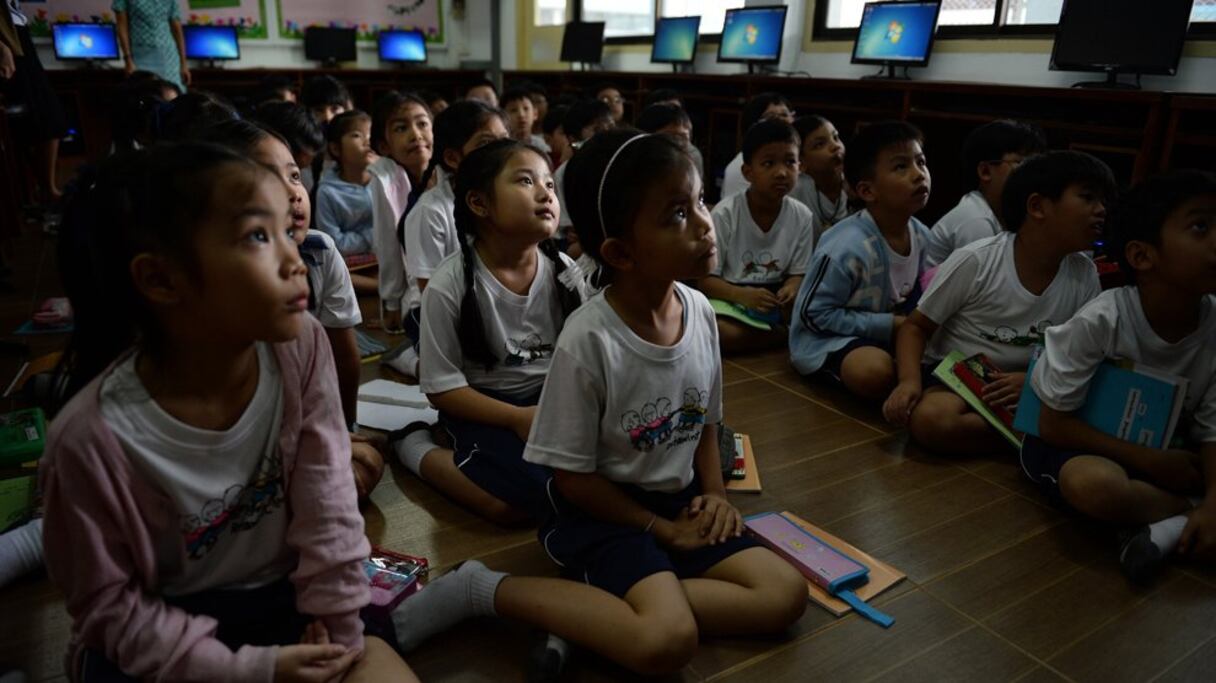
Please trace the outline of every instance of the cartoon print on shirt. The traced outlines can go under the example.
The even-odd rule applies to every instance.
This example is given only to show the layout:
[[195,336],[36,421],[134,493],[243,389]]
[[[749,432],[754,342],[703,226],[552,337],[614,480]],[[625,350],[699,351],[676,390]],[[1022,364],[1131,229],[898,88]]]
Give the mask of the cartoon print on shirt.
[[509,367],[516,367],[526,365],[552,356],[554,349],[553,344],[545,344],[537,334],[531,334],[521,340],[508,339],[506,345],[508,353],[503,364]]
[[1051,320],[1045,320],[1031,326],[1025,334],[1019,334],[1017,330],[1008,326],[999,326],[990,333],[980,332],[980,337],[986,340],[1014,346],[1025,347],[1044,343],[1044,337],[1046,330],[1054,324]]
[[628,435],[633,448],[643,452],[650,452],[663,443],[669,448],[696,438],[705,422],[707,412],[708,392],[689,387],[683,394],[683,404],[676,410],[669,398],[661,397],[644,405],[641,411],[628,411],[621,416],[621,427]]
[[781,273],[780,261],[774,257],[769,251],[759,253],[757,266],[766,275],[773,273]]
[[698,425],[704,425],[707,412],[707,393],[692,387],[685,390],[683,396],[683,403],[680,410],[678,429],[683,430],[693,429]]
[[212,499],[204,503],[198,514],[181,515],[179,527],[184,537],[187,554],[191,559],[201,559],[212,549],[226,529],[235,534],[254,528],[262,518],[273,513],[284,505],[281,459],[277,450],[263,458],[252,481],[246,485],[236,484],[227,488],[221,498]]

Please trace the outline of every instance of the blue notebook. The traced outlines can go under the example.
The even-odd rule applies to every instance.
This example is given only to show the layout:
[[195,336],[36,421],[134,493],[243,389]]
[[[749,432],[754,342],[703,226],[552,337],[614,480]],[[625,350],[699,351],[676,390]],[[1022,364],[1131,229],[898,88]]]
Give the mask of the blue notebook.
[[[1130,366],[1128,362],[1105,361],[1098,369],[1090,385],[1085,405],[1076,413],[1084,422],[1104,433],[1136,444],[1160,449],[1168,447],[1180,417],[1188,385],[1187,379],[1140,366]],[[1014,419],[1014,430],[1038,436],[1041,402],[1033,390],[1030,379],[1036,361],[1032,360]]]

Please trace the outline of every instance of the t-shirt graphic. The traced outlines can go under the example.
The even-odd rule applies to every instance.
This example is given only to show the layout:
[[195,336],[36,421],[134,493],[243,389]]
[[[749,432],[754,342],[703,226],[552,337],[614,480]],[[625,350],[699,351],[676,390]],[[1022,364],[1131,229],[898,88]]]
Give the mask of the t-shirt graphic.
[[183,535],[188,556],[193,560],[201,559],[213,548],[225,530],[237,534],[254,528],[262,518],[284,506],[281,459],[276,448],[270,453],[264,456],[252,481],[245,485],[236,484],[229,487],[221,497],[207,501],[196,514],[180,515],[180,528]]
[[666,445],[668,449],[699,437],[699,428],[703,426],[708,409],[708,392],[694,388],[685,389],[682,406],[676,410],[668,397],[661,397],[645,404],[640,411],[632,410],[625,412],[621,417],[621,427],[628,435],[633,448],[642,452],[649,452],[661,445]]
[[1009,326],[998,326],[990,332],[981,332],[979,336],[988,341],[1021,347],[1026,347],[1043,344],[1045,330],[1055,324],[1049,320],[1045,320],[1030,326],[1025,333],[1019,333],[1017,329]]
[[536,334],[531,334],[521,339],[508,339],[506,343],[506,350],[504,365],[511,367],[518,367],[542,360],[551,359],[555,346],[551,343],[546,343]]
[[742,253],[743,267],[743,276],[747,279],[753,279],[768,280],[773,273],[779,274],[783,271],[781,262],[768,251],[761,252],[756,256],[750,251]]

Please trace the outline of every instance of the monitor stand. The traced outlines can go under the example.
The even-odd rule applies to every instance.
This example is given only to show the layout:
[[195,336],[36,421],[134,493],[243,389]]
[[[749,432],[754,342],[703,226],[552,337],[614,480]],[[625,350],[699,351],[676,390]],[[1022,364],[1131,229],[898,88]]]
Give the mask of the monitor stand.
[[1071,88],[1088,89],[1110,89],[1133,90],[1141,90],[1141,85],[1140,80],[1141,74],[1135,73],[1136,82],[1134,84],[1130,83],[1123,83],[1118,80],[1118,72],[1112,69],[1106,71],[1106,80],[1102,81],[1093,81],[1079,82],[1072,85]]
[[861,80],[911,80],[908,74],[908,66],[903,66],[903,73],[897,76],[896,69],[896,64],[888,62],[878,73],[870,75],[863,76]]
[[221,61],[208,59],[209,60],[200,60],[199,66],[203,69],[217,70],[223,68]]

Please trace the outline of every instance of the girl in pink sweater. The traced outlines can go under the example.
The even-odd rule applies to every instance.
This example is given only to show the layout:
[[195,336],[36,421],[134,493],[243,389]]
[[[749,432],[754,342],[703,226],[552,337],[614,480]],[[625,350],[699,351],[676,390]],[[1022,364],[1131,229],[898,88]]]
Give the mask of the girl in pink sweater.
[[277,176],[244,157],[210,144],[160,146],[110,161],[82,179],[65,217],[61,269],[78,318],[68,357],[76,394],[54,421],[40,473],[45,499],[44,538],[48,571],[63,591],[74,626],[68,670],[79,681],[308,681],[413,680],[412,672],[382,640],[365,635],[360,613],[370,596],[361,563],[369,549],[358,510],[332,355],[322,327],[307,315],[308,293],[305,270],[293,240],[286,188]]

